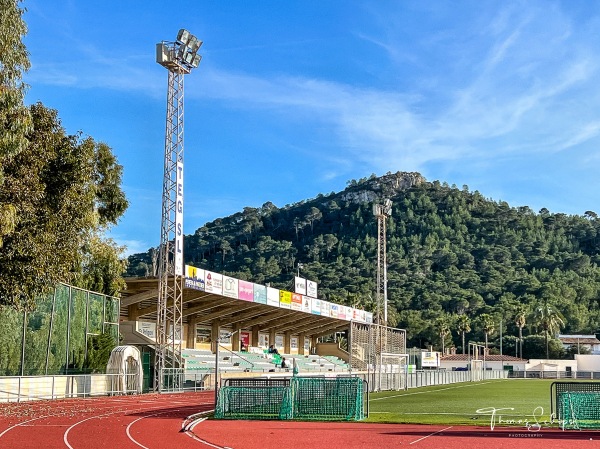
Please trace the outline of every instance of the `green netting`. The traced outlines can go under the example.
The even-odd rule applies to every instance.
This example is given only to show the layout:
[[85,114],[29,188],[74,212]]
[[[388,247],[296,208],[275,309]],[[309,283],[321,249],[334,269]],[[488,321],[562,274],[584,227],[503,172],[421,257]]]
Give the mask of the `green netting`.
[[270,384],[265,385],[265,379],[244,379],[243,383],[231,382],[234,386],[225,386],[219,391],[215,417],[221,419],[285,419],[308,420],[360,420],[364,418],[363,395],[363,380],[357,377],[333,378],[295,377],[289,380],[289,386]]
[[573,391],[569,392],[564,392],[559,394],[558,401],[559,406],[562,412],[561,427],[564,429],[593,429],[600,428],[600,392],[590,392]]
[[323,378],[297,377],[292,379],[291,387],[293,391],[293,418],[301,420],[360,420],[364,418],[363,399],[363,380],[357,377],[335,378]]
[[290,419],[291,409],[291,402],[289,397],[291,393],[290,387],[273,386],[267,387],[261,387],[247,386],[243,387],[229,386],[224,386],[219,391],[217,405],[215,412],[215,418],[222,419]]

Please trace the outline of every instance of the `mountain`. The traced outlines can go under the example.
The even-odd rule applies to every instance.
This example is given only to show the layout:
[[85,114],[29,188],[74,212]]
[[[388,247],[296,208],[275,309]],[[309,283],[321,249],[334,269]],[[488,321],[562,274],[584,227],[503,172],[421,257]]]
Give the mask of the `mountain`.
[[[534,334],[548,328],[536,312],[543,305],[554,307],[563,317],[565,333],[592,333],[600,331],[600,221],[594,212],[588,211],[582,216],[571,216],[542,209],[537,214],[528,207],[511,207],[507,203],[484,198],[479,192],[438,182],[428,182],[418,173],[400,172],[349,181],[346,189],[280,208],[269,202],[258,208],[245,207],[241,212],[209,222],[185,238],[185,263],[254,282],[290,290],[300,263],[300,276],[319,282],[319,297],[338,303],[361,306],[374,312],[376,293],[378,228],[371,206],[389,198],[393,203],[391,216],[387,223],[388,323],[408,330],[409,343],[422,347],[440,341],[439,322],[450,322],[454,340],[445,343],[461,345],[454,326],[458,315],[466,314],[472,321],[471,338],[483,338],[482,325],[477,321],[482,314],[491,315],[496,324],[495,331],[513,335],[518,333],[515,317],[521,306],[525,308],[525,333]],[[142,276],[152,274],[154,248],[147,252],[130,256],[127,275]]]

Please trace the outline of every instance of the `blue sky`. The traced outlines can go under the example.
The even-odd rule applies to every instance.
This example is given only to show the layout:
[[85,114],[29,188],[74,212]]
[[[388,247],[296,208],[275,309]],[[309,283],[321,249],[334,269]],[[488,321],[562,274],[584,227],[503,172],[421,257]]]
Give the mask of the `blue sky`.
[[25,39],[33,66],[24,79],[30,86],[26,102],[40,102],[58,110],[64,126],[71,134],[79,131],[111,146],[124,168],[124,188],[131,203],[128,212],[110,234],[132,254],[159,245],[167,81],[167,70],[155,62],[155,43],[174,39],[179,29],[184,27],[204,41],[201,66],[185,78],[185,234],[191,234],[206,222],[272,201],[277,207],[345,188],[349,180],[399,171],[418,171],[430,181],[438,180],[480,191],[486,198],[576,215],[591,210],[599,213],[600,163],[600,3],[588,1],[284,1],[211,1],[145,2],[121,0],[25,0],[28,34]]

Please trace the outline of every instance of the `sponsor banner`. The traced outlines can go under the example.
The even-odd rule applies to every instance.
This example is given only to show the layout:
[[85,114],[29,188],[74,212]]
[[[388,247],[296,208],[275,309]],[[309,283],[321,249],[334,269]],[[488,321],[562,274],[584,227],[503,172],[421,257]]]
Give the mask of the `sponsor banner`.
[[330,316],[334,318],[340,318],[339,315],[339,305],[337,304],[331,303],[330,312]]
[[364,323],[366,322],[366,312],[364,310],[360,310],[359,317],[360,321]]
[[282,335],[276,334],[275,337],[275,348],[283,348],[284,346],[284,336]]
[[219,329],[219,342],[222,344],[231,344],[231,342],[232,334],[231,336],[232,331],[227,329]]
[[175,237],[174,241],[175,245],[174,252],[174,270],[176,275],[184,276],[183,247],[184,242],[183,221],[183,161],[177,161],[176,166],[176,199],[175,222]]
[[346,315],[346,311],[345,306],[341,305],[338,305],[338,318],[346,320],[347,319]]
[[291,297],[292,293],[287,291],[281,290],[280,291],[280,297],[279,302],[280,302],[279,306],[282,308],[290,309],[291,307]]
[[291,298],[291,309],[294,310],[301,311],[302,309],[302,295],[296,293],[292,293]]
[[298,337],[292,336],[290,339],[290,348],[293,350],[297,350],[298,348]]
[[306,338],[305,336],[304,343],[304,348],[306,352],[307,355],[310,350],[310,338]]
[[330,304],[328,301],[322,300],[321,301],[321,315],[324,316],[329,317],[330,315]]
[[306,295],[306,279],[295,276],[295,292],[302,295]]
[[259,339],[258,346],[264,348],[268,348],[269,344],[269,334],[259,333]]
[[205,270],[194,267],[189,265],[185,265],[185,287],[188,288],[205,291]]
[[422,367],[439,367],[440,365],[440,353],[438,352],[427,352],[423,351],[421,355]]
[[306,295],[315,298],[317,298],[317,283],[313,281],[309,280],[307,280],[307,284],[306,289],[307,287]]
[[302,306],[302,311],[306,313],[311,313],[311,298],[307,296],[302,296],[303,305]]
[[320,315],[321,313],[321,300],[316,298],[312,298],[311,307],[311,313],[316,315]]
[[250,332],[245,331],[241,331],[243,332],[240,332],[240,342],[245,348],[249,348],[250,344]]
[[239,280],[228,276],[223,276],[223,296],[225,296],[238,299],[238,288]]
[[137,331],[142,334],[148,338],[155,340],[156,340],[156,323],[154,322],[138,321],[136,322],[137,326]]
[[352,312],[352,318],[350,318],[354,321],[360,321],[359,315],[360,311],[358,309],[354,309],[353,307]]
[[267,304],[275,307],[279,307],[280,305],[280,290],[275,288],[267,287]]
[[262,304],[267,304],[267,287],[263,285],[253,284],[253,290],[254,302]]
[[254,301],[254,284],[243,280],[238,280],[238,298],[242,300],[249,301]]
[[342,306],[340,307],[344,307],[345,310],[346,320],[350,320],[349,321],[353,319],[353,308],[349,306]]
[[368,324],[372,324],[373,322],[373,313],[367,312],[366,313],[366,321]]
[[219,294],[223,294],[223,276],[224,275],[208,271],[205,271],[205,291],[211,293]]

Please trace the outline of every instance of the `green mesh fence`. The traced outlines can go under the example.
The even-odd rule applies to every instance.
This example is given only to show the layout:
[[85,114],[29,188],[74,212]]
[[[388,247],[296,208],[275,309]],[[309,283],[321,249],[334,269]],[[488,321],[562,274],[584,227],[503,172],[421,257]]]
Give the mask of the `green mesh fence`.
[[563,399],[561,399],[564,393],[572,393],[576,392],[585,393],[600,393],[600,382],[592,381],[561,381],[557,382],[553,382],[550,387],[551,393],[551,416],[559,422],[570,419],[569,410],[564,409],[565,404]]
[[330,420],[360,420],[364,418],[363,393],[364,388],[362,379],[355,377],[335,378],[295,377],[290,380],[287,386],[273,384],[265,385],[265,379],[244,379],[243,384],[238,386],[226,385],[219,390],[215,418],[222,419],[286,419],[323,421]]
[[280,419],[282,420],[291,418],[291,402],[289,397],[291,393],[290,387],[272,386],[267,387],[259,386],[224,386],[219,390],[216,410],[215,411],[215,418],[222,419],[256,419],[260,420],[275,419]]
[[562,412],[561,425],[562,429],[595,429],[600,428],[600,392],[590,392],[573,391],[560,393],[558,399],[559,408]]
[[300,420],[316,420],[320,421],[331,420],[360,420],[364,418],[363,399],[363,380],[355,377],[325,378],[292,378],[293,400],[293,418]]

